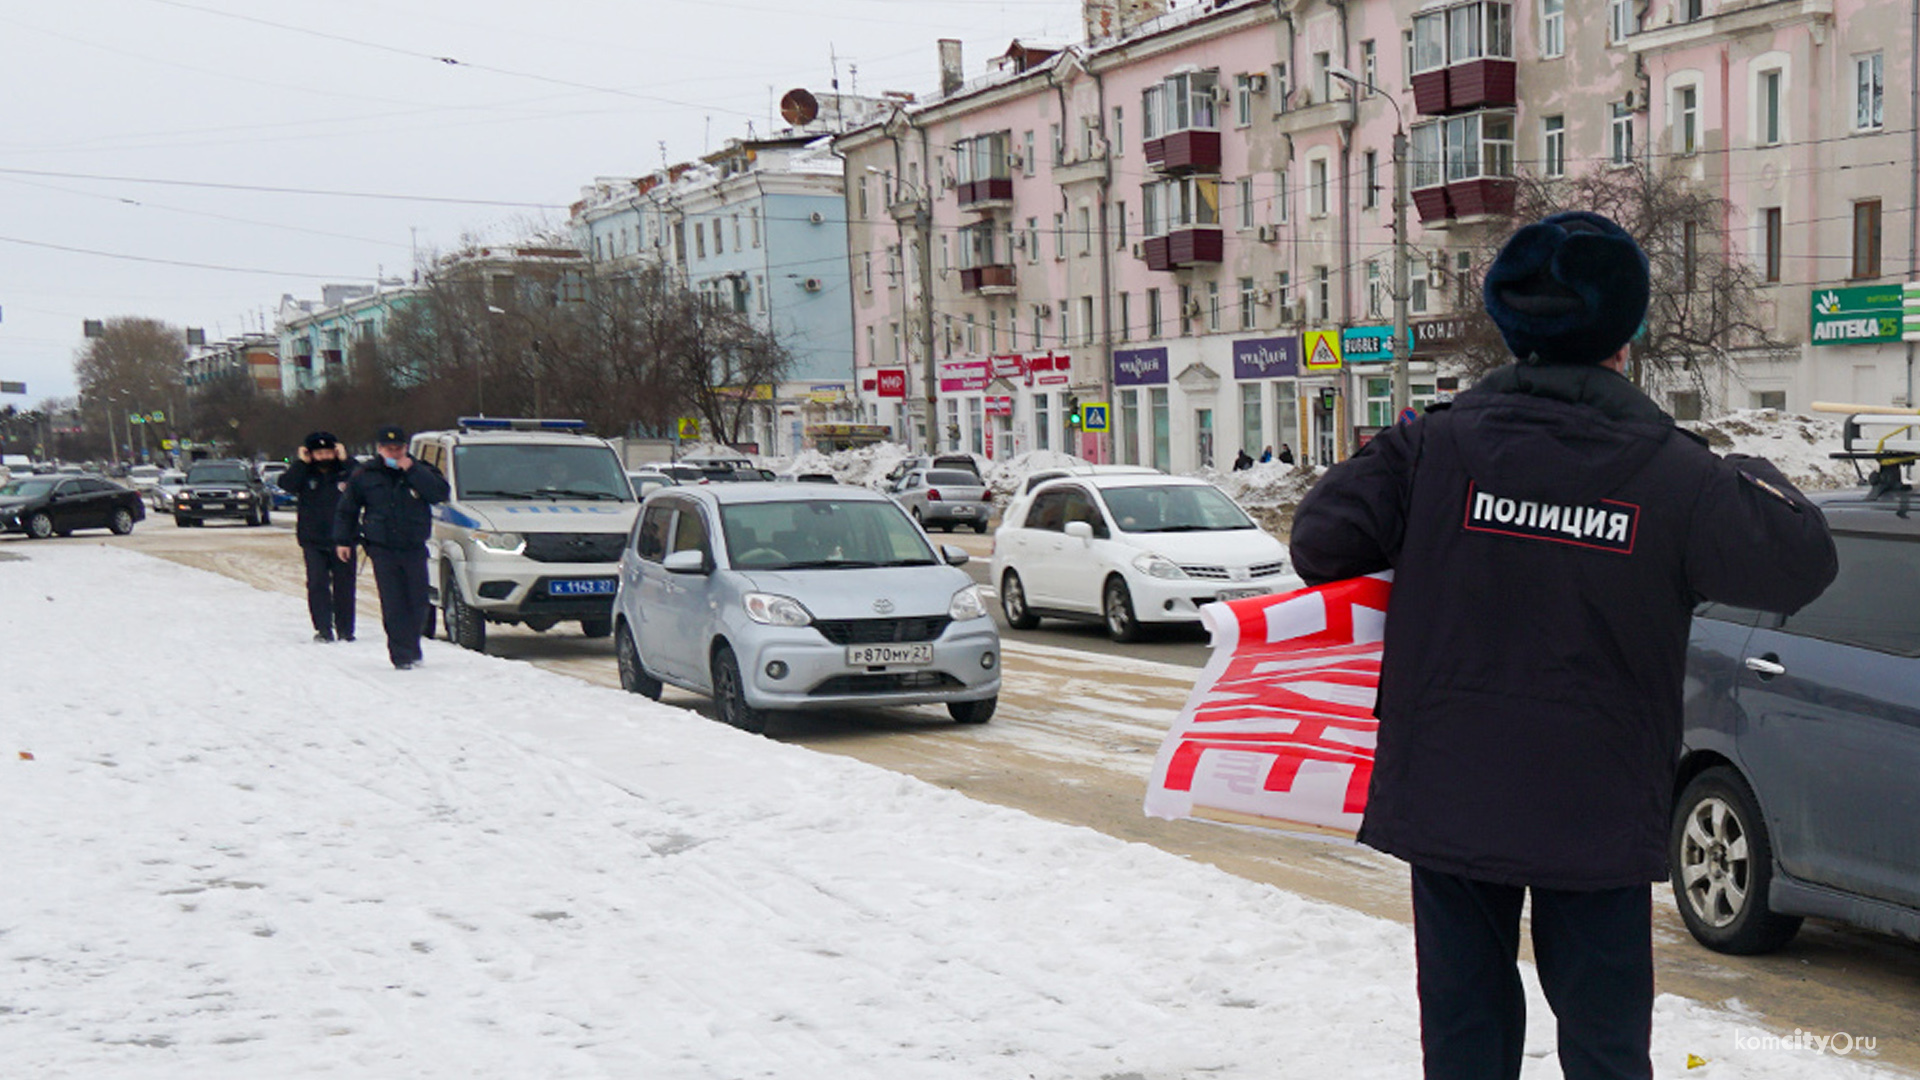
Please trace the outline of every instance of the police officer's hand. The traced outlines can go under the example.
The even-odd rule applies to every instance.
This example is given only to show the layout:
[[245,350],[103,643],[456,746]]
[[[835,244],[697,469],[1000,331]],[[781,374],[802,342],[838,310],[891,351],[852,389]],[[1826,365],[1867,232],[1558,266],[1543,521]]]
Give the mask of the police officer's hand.
[[297,456],[298,460],[304,463],[310,461],[309,449],[303,444],[297,448]]
[[406,471],[410,469],[415,462],[404,449],[397,460],[399,470]]
[[351,561],[353,549],[352,546],[336,546],[336,552],[340,561],[347,562]]

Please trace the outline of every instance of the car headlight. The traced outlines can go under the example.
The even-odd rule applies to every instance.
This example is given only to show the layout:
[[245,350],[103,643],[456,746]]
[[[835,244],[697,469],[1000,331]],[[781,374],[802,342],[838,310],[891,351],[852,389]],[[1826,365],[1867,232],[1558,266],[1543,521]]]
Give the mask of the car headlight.
[[981,596],[978,585],[970,585],[954,593],[950,601],[949,618],[957,622],[987,617],[988,608]]
[[251,492],[238,492],[235,497],[239,501],[250,501],[253,497]]
[[1176,563],[1160,554],[1148,552],[1137,556],[1131,561],[1134,568],[1142,573],[1152,577],[1164,579],[1185,579],[1188,575]]
[[743,605],[749,618],[757,623],[787,627],[797,627],[810,625],[812,621],[811,613],[799,602],[791,598],[774,594],[748,593],[743,596]]
[[475,544],[490,552],[509,555],[521,555],[525,549],[525,540],[522,534],[506,532],[474,531],[470,536]]

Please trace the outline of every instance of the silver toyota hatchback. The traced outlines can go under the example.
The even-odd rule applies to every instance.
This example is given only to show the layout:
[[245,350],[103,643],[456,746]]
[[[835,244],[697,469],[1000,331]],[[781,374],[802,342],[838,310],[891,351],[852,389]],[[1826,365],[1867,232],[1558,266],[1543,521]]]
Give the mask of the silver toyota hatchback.
[[995,711],[1000,681],[998,631],[958,548],[936,549],[893,500],[869,489],[794,483],[667,487],[648,496],[623,551],[615,610],[615,641],[622,686],[658,699],[664,683],[713,697],[722,720],[748,731],[764,732],[771,714],[786,710],[942,704],[957,722],[984,723]]

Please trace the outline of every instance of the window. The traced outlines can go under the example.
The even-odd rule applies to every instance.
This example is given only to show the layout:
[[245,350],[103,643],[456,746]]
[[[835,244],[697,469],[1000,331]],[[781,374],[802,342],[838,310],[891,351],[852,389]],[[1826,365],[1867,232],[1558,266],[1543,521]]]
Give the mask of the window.
[[1309,162],[1309,216],[1315,218],[1324,217],[1328,212],[1329,199],[1328,192],[1328,162],[1324,159],[1316,159]]
[[[694,231],[696,251],[696,258],[701,259],[706,258],[705,222],[696,222]],[[870,281],[868,287],[871,288]]]
[[1698,150],[1698,89],[1692,85],[1675,88],[1673,98],[1673,121],[1674,153],[1682,155],[1691,155]]
[[[862,278],[864,291],[872,291],[873,285],[873,265],[872,252],[863,252],[863,259]],[[701,233],[696,227],[696,241]]]
[[964,319],[964,351],[966,355],[977,355],[979,351],[978,344],[978,329],[975,315],[968,313]]
[[1777,69],[1761,72],[1758,78],[1758,125],[1757,140],[1760,144],[1769,146],[1778,145],[1782,140],[1782,108],[1781,95],[1783,83],[1783,72]]
[[858,211],[860,219],[866,219],[869,215],[869,194],[867,178],[863,177],[859,180],[858,189]]
[[1362,207],[1369,209],[1376,208],[1379,202],[1378,157],[1377,151],[1369,149],[1362,153]]
[[1063,299],[1058,303],[1058,315],[1057,324],[1058,336],[1057,340],[1059,348],[1064,348],[1069,345],[1071,338],[1071,313],[1067,299]]
[[1066,258],[1066,216],[1064,212],[1056,212],[1053,217],[1054,233],[1054,256],[1057,260]]
[[1414,43],[1414,31],[1410,29],[1403,29],[1401,33],[1401,46],[1403,65],[1403,85],[1410,85],[1412,75],[1414,71],[1415,48]]
[[1264,447],[1263,438],[1262,394],[1264,382],[1247,382],[1240,385],[1242,438],[1241,447],[1250,457],[1259,458]]
[[1561,57],[1565,52],[1564,0],[1541,0],[1540,17],[1540,52],[1542,59]]
[[1146,321],[1147,336],[1150,340],[1160,338],[1162,334],[1161,292],[1158,288],[1146,290],[1145,297],[1147,323]]
[[1763,209],[1763,279],[1770,283],[1781,282],[1783,230],[1783,211],[1779,206]]
[[1235,76],[1234,94],[1235,126],[1244,127],[1251,125],[1253,117],[1253,102],[1252,77],[1247,74],[1240,74]]
[[1190,335],[1192,330],[1192,321],[1198,311],[1198,304],[1193,298],[1191,285],[1181,284],[1178,290],[1178,303],[1179,333],[1183,336]]
[[1078,235],[1078,242],[1076,246],[1080,255],[1087,255],[1091,253],[1092,245],[1092,231],[1091,211],[1089,207],[1082,206],[1077,209],[1076,216]]
[[670,554],[686,551],[700,552],[703,556],[708,554],[707,541],[707,531],[703,517],[690,507],[682,506],[676,518],[672,540]]
[[1631,164],[1634,156],[1633,123],[1633,113],[1625,103],[1615,102],[1610,104],[1610,161],[1612,165],[1622,166]]
[[1372,317],[1380,317],[1386,308],[1387,291],[1379,262],[1371,259],[1365,264],[1367,296],[1367,314]]
[[1674,391],[1669,393],[1669,412],[1675,420],[1699,420],[1702,416],[1702,399],[1699,391]]
[[1124,134],[1124,114],[1122,106],[1113,106],[1112,111],[1110,152],[1114,157],[1123,156],[1125,143]]
[[877,352],[876,331],[874,326],[869,325],[865,329],[866,351],[870,364],[877,365],[882,361]]
[[1292,107],[1292,94],[1293,88],[1290,63],[1281,62],[1274,65],[1273,69],[1272,80],[1276,113],[1284,113]]
[[1036,148],[1035,133],[1030,130],[1023,132],[1023,162],[1025,175],[1030,177],[1035,175],[1036,167]]
[[1029,217],[1027,221],[1027,245],[1028,263],[1037,263],[1040,256],[1040,244],[1037,218]]
[[1504,110],[1461,115],[1415,125],[1411,134],[1413,187],[1420,188],[1483,178],[1512,176],[1513,170],[1513,113]]
[[1151,466],[1164,472],[1170,469],[1170,414],[1167,388],[1157,387],[1149,390],[1149,404],[1151,423]]
[[1609,25],[1609,40],[1614,43],[1623,42],[1639,30],[1639,24],[1636,6],[1639,0],[1608,0]]
[[1755,391],[1750,395],[1751,407],[1758,409],[1769,409],[1782,412],[1786,407],[1786,391]]
[[1121,342],[1131,341],[1131,294],[1121,291],[1117,294],[1118,306],[1118,316],[1117,337]]
[[1144,236],[1160,236],[1175,230],[1219,225],[1219,182],[1216,178],[1193,176],[1170,178],[1143,185],[1142,190],[1143,223],[1142,232]]
[[1881,249],[1881,201],[1877,199],[1856,201],[1853,208],[1853,247],[1851,277],[1856,279],[1878,277],[1880,273]]
[[1011,148],[1011,131],[986,134],[956,143],[957,182],[964,184],[986,180],[1003,180],[1011,178],[1009,157]]
[[1127,213],[1127,204],[1123,201],[1116,201],[1112,206],[1112,224],[1115,237],[1115,250],[1124,251],[1128,246]]
[[1218,81],[1217,71],[1183,73],[1166,79],[1143,92],[1144,137],[1150,139],[1185,130],[1212,130],[1218,127],[1214,94]]
[[1080,318],[1082,343],[1090,345],[1095,342],[1095,333],[1096,327],[1094,301],[1093,296],[1083,296],[1080,301]]
[[1236,200],[1238,204],[1238,227],[1243,230],[1255,228],[1255,209],[1253,195],[1253,182],[1251,176],[1238,179],[1236,186]]
[[1883,53],[1876,53],[1855,57],[1855,105],[1854,128],[1858,130],[1879,129],[1883,123]]
[[943,272],[952,268],[950,236],[944,233],[939,237],[940,243],[940,267]]
[[1564,178],[1566,171],[1566,133],[1564,116],[1557,115],[1543,118],[1543,173],[1548,178]]
[[[1043,450],[1050,448],[1050,393],[1039,393],[1034,399],[1035,448]],[[1031,509],[1027,518],[1028,523],[1039,520]]]
[[1360,52],[1361,64],[1359,73],[1366,88],[1362,93],[1363,97],[1371,95],[1377,83],[1377,55],[1374,41],[1369,39],[1360,42]]
[[1694,221],[1683,221],[1681,227],[1682,285],[1684,292],[1690,293],[1697,290],[1698,254],[1698,223]]
[[1472,253],[1464,250],[1456,253],[1454,273],[1455,296],[1454,303],[1455,308],[1463,310],[1477,304],[1479,299],[1472,287]]
[[1318,321],[1323,322],[1330,321],[1332,312],[1331,301],[1331,288],[1330,267],[1323,265],[1314,267],[1316,300],[1316,312]]
[[1411,314],[1425,314],[1428,310],[1428,292],[1429,264],[1425,257],[1415,256],[1408,259],[1408,307]]
[[1505,2],[1475,2],[1431,10],[1415,15],[1413,20],[1411,70],[1420,73],[1488,57],[1512,59],[1511,7]]
[[998,312],[990,309],[988,313],[987,334],[987,350],[989,354],[997,354],[1000,349]]
[[[1277,286],[1276,290],[1279,307],[1283,313],[1290,312],[1293,302],[1293,297],[1289,271],[1279,271],[1276,278]],[[1282,322],[1292,319],[1290,314],[1283,314]]]
[[750,224],[751,246],[757,250],[761,245],[761,221],[760,212],[757,208],[750,211]]
[[1239,330],[1253,330],[1257,323],[1257,294],[1254,279],[1250,277],[1241,277],[1238,284]]
[[1314,53],[1313,83],[1312,90],[1314,103],[1324,103],[1332,100],[1331,53],[1323,51]]
[[1696,21],[1702,18],[1704,14],[1704,0],[1675,0],[1681,21]]
[[1138,436],[1139,430],[1139,396],[1137,390],[1125,389],[1119,391],[1117,447],[1122,464],[1138,464],[1139,458]]
[[1207,322],[1207,327],[1210,332],[1218,332],[1221,328],[1221,303],[1219,283],[1215,281],[1209,281],[1206,286],[1207,300],[1206,312]]

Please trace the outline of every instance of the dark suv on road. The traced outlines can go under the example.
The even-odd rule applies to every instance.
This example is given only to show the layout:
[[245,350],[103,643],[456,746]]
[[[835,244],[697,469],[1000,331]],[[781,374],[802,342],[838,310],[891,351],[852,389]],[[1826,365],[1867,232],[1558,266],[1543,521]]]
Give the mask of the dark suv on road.
[[1885,467],[1874,490],[1813,496],[1831,525],[1839,557],[1839,576],[1822,597],[1786,617],[1712,603],[1695,614],[1688,659],[1685,729],[1670,842],[1670,869],[1679,912],[1696,939],[1717,951],[1751,955],[1783,947],[1808,916],[1824,917],[1920,941],[1920,495],[1901,488],[1897,465],[1889,485]]
[[208,519],[231,519],[243,521],[251,527],[270,524],[271,497],[266,483],[248,462],[235,460],[196,461],[189,467],[185,481],[175,496],[171,509],[177,526],[202,526]]

